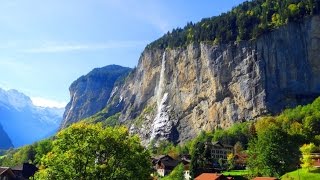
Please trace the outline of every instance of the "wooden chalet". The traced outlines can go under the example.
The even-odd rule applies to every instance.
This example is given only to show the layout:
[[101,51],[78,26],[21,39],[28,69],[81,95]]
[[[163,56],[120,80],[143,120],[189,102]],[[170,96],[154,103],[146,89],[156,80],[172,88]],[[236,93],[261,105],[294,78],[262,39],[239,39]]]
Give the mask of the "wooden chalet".
[[16,178],[16,177],[11,168],[7,167],[0,167],[0,180],[15,180]]
[[174,159],[168,155],[161,155],[163,156],[154,157],[152,161],[154,165],[154,167],[158,174],[163,177],[164,176],[169,174],[179,163],[179,161]]
[[13,173],[14,173],[17,178],[22,180],[27,179],[25,180],[29,179],[34,176],[34,175],[38,170],[38,169],[35,165],[27,163],[23,163],[23,164],[12,168]]

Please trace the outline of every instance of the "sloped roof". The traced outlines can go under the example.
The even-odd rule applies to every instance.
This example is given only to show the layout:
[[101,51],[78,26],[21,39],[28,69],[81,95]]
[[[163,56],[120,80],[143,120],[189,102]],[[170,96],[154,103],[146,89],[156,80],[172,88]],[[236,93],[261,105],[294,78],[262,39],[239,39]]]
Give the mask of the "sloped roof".
[[217,180],[222,176],[223,176],[222,174],[210,173],[202,173],[202,174],[195,178],[195,180]]
[[161,161],[161,162],[164,166],[170,168],[168,169],[176,167],[179,163],[179,161],[177,160],[171,159],[173,160],[169,159],[171,160],[167,159],[169,160],[158,160]]
[[7,167],[0,167],[0,175],[1,175],[5,172],[11,168]]
[[226,148],[226,147],[233,148],[233,146],[227,144],[223,144],[219,141],[217,141],[209,143],[214,146],[218,146]]
[[12,172],[11,168],[7,167],[0,167],[0,175],[2,175],[7,172],[9,172],[7,173],[11,175],[11,177],[15,177],[14,173]]

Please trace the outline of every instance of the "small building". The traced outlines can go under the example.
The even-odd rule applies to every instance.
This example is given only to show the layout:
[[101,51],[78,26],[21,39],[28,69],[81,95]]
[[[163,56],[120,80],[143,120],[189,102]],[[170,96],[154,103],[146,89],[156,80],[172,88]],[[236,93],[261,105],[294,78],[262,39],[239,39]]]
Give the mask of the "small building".
[[174,159],[168,155],[164,155],[157,157],[153,158],[154,167],[158,174],[163,177],[164,176],[168,175],[179,163],[179,161]]
[[34,175],[38,170],[38,169],[35,165],[27,163],[23,163],[23,164],[12,168],[12,172],[14,173],[17,178],[22,179],[29,179],[29,178],[34,176]]
[[233,178],[231,177],[227,177],[222,174],[212,173],[202,173],[202,174],[195,178],[195,180],[233,180]]
[[7,167],[0,167],[0,180],[15,180],[16,178],[16,177],[11,168]]
[[206,144],[207,148],[210,148],[211,154],[211,158],[216,160],[221,159],[225,161],[227,161],[227,155],[233,153],[233,146],[224,144],[220,143],[222,142],[217,141],[215,142],[207,142]]
[[311,153],[311,157],[313,161],[313,166],[316,168],[320,168],[320,153]]
[[191,160],[190,160],[187,158],[182,158],[181,163],[183,164],[184,168],[184,176],[185,180],[189,180],[191,179],[190,170],[190,166]]
[[238,169],[245,169],[247,164],[248,154],[244,152],[240,152],[236,154],[235,153],[234,158],[235,168]]

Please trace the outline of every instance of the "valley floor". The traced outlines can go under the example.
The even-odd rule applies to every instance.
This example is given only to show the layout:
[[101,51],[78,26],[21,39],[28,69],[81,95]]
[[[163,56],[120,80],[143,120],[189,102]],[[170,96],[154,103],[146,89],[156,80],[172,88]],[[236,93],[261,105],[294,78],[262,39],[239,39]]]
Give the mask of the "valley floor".
[[315,180],[320,179],[320,169],[311,169],[309,173],[306,169],[298,169],[298,170],[291,172],[290,172],[286,174],[281,177],[282,180]]

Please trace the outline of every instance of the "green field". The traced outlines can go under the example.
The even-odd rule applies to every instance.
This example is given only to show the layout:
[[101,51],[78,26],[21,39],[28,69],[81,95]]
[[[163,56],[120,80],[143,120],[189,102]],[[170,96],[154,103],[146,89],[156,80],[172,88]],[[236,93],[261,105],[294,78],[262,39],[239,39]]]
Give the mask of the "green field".
[[305,169],[299,169],[297,170],[286,174],[281,177],[282,180],[320,180],[320,169],[313,169],[309,172]]
[[245,180],[249,178],[245,178],[249,175],[249,171],[247,170],[233,170],[231,171],[226,171],[222,173],[223,175],[227,176],[231,176],[235,178],[235,180]]

